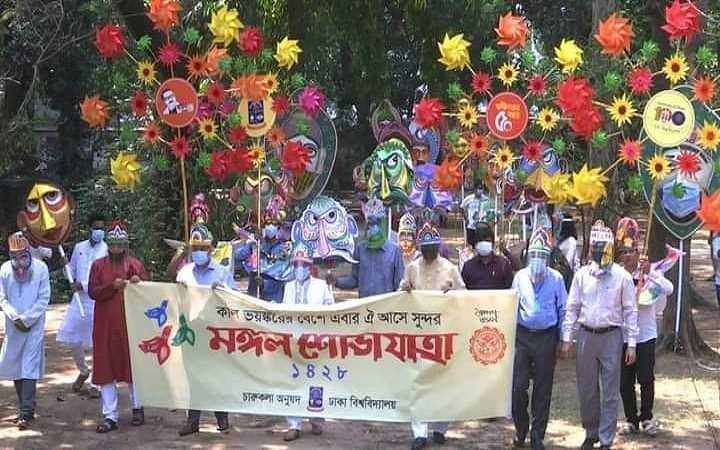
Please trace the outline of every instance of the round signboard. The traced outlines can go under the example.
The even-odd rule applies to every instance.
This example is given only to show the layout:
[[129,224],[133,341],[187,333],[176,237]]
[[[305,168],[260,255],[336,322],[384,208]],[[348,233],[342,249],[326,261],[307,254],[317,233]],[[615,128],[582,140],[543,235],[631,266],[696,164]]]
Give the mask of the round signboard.
[[157,92],[155,101],[157,112],[161,120],[168,125],[175,128],[181,128],[187,126],[195,119],[198,108],[198,97],[197,93],[193,87],[187,80],[180,78],[171,78],[162,83]]
[[666,90],[658,93],[649,99],[643,113],[643,128],[650,140],[660,147],[666,148],[680,145],[690,138],[695,128],[695,112],[692,104],[684,94],[675,90]]
[[241,124],[245,128],[248,135],[252,137],[258,137],[267,133],[275,123],[276,115],[272,107],[272,98],[268,96],[260,100],[254,101],[243,97],[238,106],[238,111],[241,116]]
[[525,102],[519,95],[509,92],[504,92],[492,97],[487,107],[486,119],[488,128],[492,135],[501,140],[510,140],[519,137],[524,131],[528,123],[529,115],[527,106]]

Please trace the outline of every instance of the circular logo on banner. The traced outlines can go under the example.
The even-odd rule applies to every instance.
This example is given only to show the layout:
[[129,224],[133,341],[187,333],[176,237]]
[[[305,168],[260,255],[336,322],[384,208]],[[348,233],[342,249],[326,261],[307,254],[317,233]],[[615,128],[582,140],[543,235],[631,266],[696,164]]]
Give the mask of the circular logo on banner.
[[250,137],[258,137],[267,133],[274,124],[276,115],[272,108],[272,100],[269,96],[257,101],[250,100],[243,98],[239,104],[238,111],[241,115],[241,123]]
[[643,113],[643,128],[649,139],[658,146],[665,148],[678,146],[689,139],[695,129],[695,112],[689,99],[683,93],[673,90],[666,90],[658,93],[649,99]]
[[492,135],[501,140],[510,140],[519,137],[525,129],[528,123],[529,115],[527,106],[525,102],[519,95],[509,92],[504,92],[492,97],[487,107],[486,118],[488,128]]
[[504,335],[501,331],[494,327],[484,327],[475,331],[469,342],[469,347],[470,353],[476,361],[484,365],[494,365],[504,357],[507,346],[506,340]]
[[157,112],[161,120],[168,125],[175,128],[181,128],[187,126],[195,119],[198,108],[198,97],[197,93],[193,87],[187,80],[180,78],[172,78],[163,82],[157,91],[155,101]]

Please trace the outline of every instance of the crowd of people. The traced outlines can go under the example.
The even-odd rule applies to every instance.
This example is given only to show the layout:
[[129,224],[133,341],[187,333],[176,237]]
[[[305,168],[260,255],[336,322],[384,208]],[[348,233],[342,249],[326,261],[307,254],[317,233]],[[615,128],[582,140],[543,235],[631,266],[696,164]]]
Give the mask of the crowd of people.
[[[508,257],[502,243],[496,243],[493,225],[484,221],[475,222],[467,239],[473,255],[459,266],[448,259],[447,250],[438,228],[429,221],[418,227],[411,213],[400,218],[397,236],[388,232],[387,214],[382,204],[365,205],[366,238],[355,246],[351,273],[336,278],[331,272],[320,278],[309,249],[299,243],[294,246],[291,257],[292,279],[270,293],[275,301],[290,304],[328,305],[334,303],[333,288],[358,289],[359,298],[403,290],[478,290],[515,289],[519,298],[512,389],[513,446],[523,448],[528,440],[532,449],[542,449],[549,418],[556,358],[575,358],[581,420],[586,436],[580,449],[587,450],[599,442],[601,449],[611,449],[617,429],[618,402],[622,401],[626,418],[621,433],[657,433],[653,416],[656,316],[674,288],[661,271],[655,270],[638,250],[639,228],[634,219],[622,218],[614,232],[599,220],[591,229],[587,262],[582,265],[573,218],[569,214],[560,215],[550,227],[537,227],[526,242],[522,265]],[[124,309],[125,284],[149,279],[142,262],[130,254],[128,228],[119,220],[107,225],[101,215],[90,218],[88,239],[76,244],[69,263],[73,276],[73,296],[56,339],[69,347],[79,373],[71,388],[79,392],[92,374],[90,393],[100,399],[102,418],[95,431],[105,434],[117,429],[119,413],[117,383],[128,383],[131,392],[132,426],[144,425],[144,411],[134,393]],[[0,266],[0,306],[5,317],[5,335],[0,356],[0,379],[14,380],[18,401],[17,427],[28,429],[34,421],[36,384],[44,369],[45,314],[50,297],[50,283],[46,263],[31,256],[31,245],[21,231],[8,238],[10,260]],[[193,224],[184,262],[173,261],[176,282],[180,285],[237,288],[233,271],[212,259],[215,240],[204,223]],[[412,422],[412,450],[424,448],[430,440],[443,445],[449,424]],[[190,410],[178,433],[183,436],[199,432],[201,411]],[[290,417],[284,441],[301,438],[303,418]],[[227,412],[215,411],[218,431],[226,433],[231,429]],[[312,434],[322,434],[324,422],[314,419],[310,422]],[[86,348],[92,348],[92,372],[86,362]],[[646,291],[653,300],[638,304],[638,297]],[[638,415],[636,384],[640,385],[640,407]],[[254,296],[256,287],[251,285],[249,293]]]

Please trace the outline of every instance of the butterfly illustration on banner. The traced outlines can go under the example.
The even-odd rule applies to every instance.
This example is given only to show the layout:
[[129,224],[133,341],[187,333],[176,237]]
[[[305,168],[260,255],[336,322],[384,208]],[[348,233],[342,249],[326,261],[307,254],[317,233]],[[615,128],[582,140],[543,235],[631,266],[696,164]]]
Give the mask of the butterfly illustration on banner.
[[164,326],[167,321],[167,316],[168,300],[164,299],[158,307],[151,308],[146,310],[144,314],[149,319],[157,321],[158,327]]
[[187,322],[185,315],[181,314],[179,318],[180,326],[174,337],[172,341],[172,346],[179,346],[186,342],[193,346],[194,346],[196,336],[194,330],[190,328]]
[[170,356],[171,350],[168,341],[172,330],[172,326],[167,326],[162,331],[161,335],[147,340],[143,340],[138,346],[142,352],[155,354],[160,365],[164,364]]

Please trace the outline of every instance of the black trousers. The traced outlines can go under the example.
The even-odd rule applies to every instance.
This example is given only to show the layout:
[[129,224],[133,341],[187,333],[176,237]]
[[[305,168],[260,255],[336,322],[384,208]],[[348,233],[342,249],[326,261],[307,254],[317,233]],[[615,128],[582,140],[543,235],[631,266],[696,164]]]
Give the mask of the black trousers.
[[[534,333],[518,325],[517,329],[512,391],[512,415],[517,435],[523,441],[530,429],[531,442],[541,442],[544,438],[549,417],[558,339],[558,333],[556,327],[546,332]],[[532,402],[531,406],[532,418],[532,424],[528,413],[529,395],[528,395],[531,373],[533,379]]]
[[34,416],[36,404],[36,386],[37,380],[33,379],[16,379],[14,383],[15,388],[18,399],[18,417],[27,420],[32,420]]
[[[199,422],[201,415],[202,411],[198,410],[188,410],[188,420],[195,423]],[[219,422],[221,420],[228,417],[228,413],[226,412],[215,411],[216,420]]]
[[[639,423],[646,420],[651,420],[653,416],[652,412],[654,400],[654,385],[655,347],[656,339],[637,344],[636,351],[636,363],[630,366],[625,365],[623,356],[620,391],[627,422],[639,426]],[[637,409],[636,388],[635,390],[636,381],[640,386],[640,396],[641,402],[640,415],[638,416]],[[624,343],[623,350],[623,355],[628,345]]]

